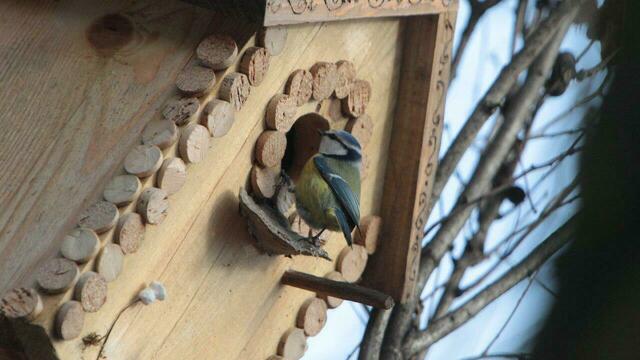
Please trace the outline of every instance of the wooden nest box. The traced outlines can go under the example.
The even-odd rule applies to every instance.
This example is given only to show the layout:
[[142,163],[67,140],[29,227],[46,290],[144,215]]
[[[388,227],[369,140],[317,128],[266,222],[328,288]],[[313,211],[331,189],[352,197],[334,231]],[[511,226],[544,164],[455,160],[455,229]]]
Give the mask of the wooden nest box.
[[[457,6],[457,0],[402,1],[390,0],[346,1],[288,0],[247,1],[252,17],[229,12],[222,0],[212,10],[195,1],[61,1],[17,2],[0,6],[5,19],[0,54],[0,73],[5,74],[0,99],[0,118],[4,132],[0,139],[0,159],[4,175],[0,177],[0,358],[53,359],[103,358],[108,359],[299,359],[305,351],[307,337],[316,335],[323,327],[328,312],[346,299],[385,309],[411,298],[417,275],[420,248],[439,148]],[[320,245],[302,241],[311,231],[289,203],[278,216],[269,211],[290,200],[279,188],[284,172],[295,182],[305,162],[317,151],[320,139],[317,130],[343,129],[352,133],[364,147],[360,207],[362,232],[355,235],[355,246],[347,247],[341,234],[327,232]]]

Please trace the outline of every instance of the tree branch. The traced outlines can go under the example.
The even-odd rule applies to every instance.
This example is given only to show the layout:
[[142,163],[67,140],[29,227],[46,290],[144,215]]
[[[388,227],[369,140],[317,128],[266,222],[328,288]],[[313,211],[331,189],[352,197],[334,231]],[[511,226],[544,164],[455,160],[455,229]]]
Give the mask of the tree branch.
[[504,67],[496,80],[479,102],[469,118],[454,140],[439,164],[435,177],[429,207],[430,211],[437,202],[444,187],[462,157],[486,121],[504,101],[505,97],[516,82],[520,73],[529,67],[556,33],[560,24],[575,16],[575,11],[585,0],[566,0],[541,23],[529,37],[525,45],[513,58],[510,64]]
[[510,270],[453,312],[442,318],[435,320],[425,331],[409,334],[402,350],[403,356],[407,358],[433,344],[465,323],[477,314],[489,304],[503,294],[537,269],[566,244],[571,240],[575,232],[577,215],[575,215],[540,244],[527,256]]
[[359,360],[379,360],[381,347],[384,336],[384,332],[386,328],[383,324],[386,324],[391,314],[391,310],[378,309],[374,309],[371,313],[363,339],[362,343],[360,347]]

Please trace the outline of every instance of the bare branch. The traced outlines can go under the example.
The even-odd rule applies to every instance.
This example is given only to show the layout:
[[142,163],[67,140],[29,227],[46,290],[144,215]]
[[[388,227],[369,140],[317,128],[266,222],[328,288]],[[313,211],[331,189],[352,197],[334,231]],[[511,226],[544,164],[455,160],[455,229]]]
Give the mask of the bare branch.
[[488,305],[537,269],[566,244],[571,240],[575,232],[577,215],[575,215],[540,244],[527,256],[510,270],[464,304],[444,317],[436,320],[424,331],[409,334],[402,348],[402,354],[406,358],[426,348],[453,331],[473,317]]
[[360,348],[359,359],[362,360],[380,360],[380,351],[386,327],[382,324],[386,324],[391,314],[391,310],[374,309],[371,313]]
[[555,35],[561,24],[574,17],[576,10],[585,0],[568,0],[562,2],[557,9],[550,14],[536,29],[527,40],[523,49],[514,56],[510,64],[504,67],[496,80],[479,102],[469,118],[452,143],[439,165],[436,173],[429,210],[431,210],[438,200],[445,185],[462,157],[488,118],[503,104],[505,97],[516,82],[520,73],[527,69]]

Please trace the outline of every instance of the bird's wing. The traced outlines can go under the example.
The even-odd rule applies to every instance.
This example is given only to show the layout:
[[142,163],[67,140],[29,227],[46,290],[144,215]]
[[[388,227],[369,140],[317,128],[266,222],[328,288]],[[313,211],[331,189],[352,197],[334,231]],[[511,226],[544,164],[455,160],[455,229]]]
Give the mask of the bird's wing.
[[359,201],[346,181],[340,176],[331,170],[324,158],[320,156],[316,156],[314,159],[314,163],[323,178],[332,190],[341,207],[341,210],[346,217],[349,225],[350,231],[359,224],[360,215],[359,210]]
[[341,230],[346,240],[348,245],[351,246],[352,242],[351,232],[353,228],[344,212],[339,208],[333,208],[329,210],[334,216],[337,220]]

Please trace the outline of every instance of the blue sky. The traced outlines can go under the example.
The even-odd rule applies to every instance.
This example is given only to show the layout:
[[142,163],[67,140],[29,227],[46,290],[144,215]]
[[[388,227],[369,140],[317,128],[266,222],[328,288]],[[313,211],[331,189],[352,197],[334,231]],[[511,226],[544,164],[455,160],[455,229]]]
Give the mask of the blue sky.
[[[457,78],[450,86],[445,113],[446,131],[443,138],[442,153],[446,150],[455,133],[460,129],[478,101],[510,58],[511,31],[514,18],[515,0],[505,0],[484,16],[470,42],[460,65]],[[528,285],[528,281],[523,281],[486,308],[471,321],[433,346],[426,359],[431,360],[449,360],[477,356],[485,349],[505,322]],[[537,273],[536,281],[529,287],[518,308],[500,337],[494,343],[488,353],[525,351],[553,301],[553,296],[540,283],[551,289],[555,286],[553,267],[547,264]],[[346,359],[362,338],[367,316],[361,304],[345,303],[338,308],[330,310],[327,325],[319,335],[309,339],[309,349],[303,359],[310,360]],[[574,82],[564,96],[548,100],[539,112],[532,133],[540,131],[542,127],[591,91],[603,80],[600,74],[590,81]],[[527,178],[529,185],[541,182],[532,199],[544,203],[572,179],[576,170],[577,158],[570,158],[562,163],[550,176],[544,176],[544,171],[533,173]],[[545,162],[567,146],[575,137],[533,140],[527,145],[522,162],[524,167]],[[568,206],[531,234],[507,262],[488,281],[492,280],[518,260],[566,219],[574,209]],[[536,215],[526,206],[521,205],[518,216],[512,216],[498,222],[490,230],[487,246],[496,243],[512,230],[516,221],[524,225]],[[590,43],[585,35],[586,29],[574,26],[569,32],[560,49],[572,51],[576,56]],[[432,222],[438,219],[452,207],[461,188],[460,182],[451,180],[445,189],[441,203],[436,207]],[[575,128],[589,107],[581,107],[546,131],[553,132]],[[595,43],[578,64],[578,69],[590,68],[600,62],[599,45]],[[462,159],[459,170],[463,178],[469,178],[478,158],[478,152],[470,151]],[[451,266],[450,261],[445,261],[438,274],[434,275],[424,291],[429,293],[434,285],[443,281]],[[461,0],[458,23],[456,42],[469,14],[467,2]],[[466,227],[456,241],[453,254],[459,254],[464,243],[464,237],[472,231]],[[479,265],[462,282],[470,282],[485,271],[488,265]],[[493,122],[489,121],[482,130],[485,135],[490,131]],[[510,205],[506,204],[504,210],[508,210]]]

